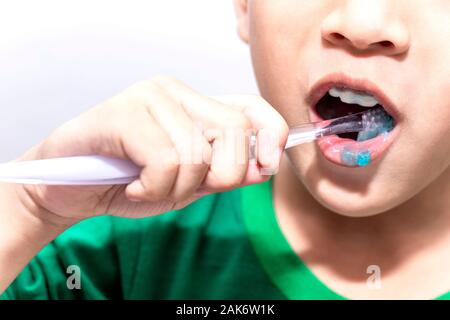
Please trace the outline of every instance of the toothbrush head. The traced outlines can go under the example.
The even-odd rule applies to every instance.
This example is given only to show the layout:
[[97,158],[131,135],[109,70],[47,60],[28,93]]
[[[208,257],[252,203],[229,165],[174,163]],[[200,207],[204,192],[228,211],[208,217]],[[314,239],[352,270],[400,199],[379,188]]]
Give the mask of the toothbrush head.
[[381,107],[376,107],[378,108],[371,109],[361,114],[361,118],[363,130],[359,131],[357,141],[363,141],[371,139],[381,134],[386,133],[392,130],[394,126],[394,119]]
[[369,109],[366,111],[341,117],[333,120],[329,120],[330,122],[323,130],[322,135],[332,135],[353,132],[358,132],[357,141],[363,141],[371,139],[383,133],[391,131],[394,126],[394,119],[381,107],[375,107]]

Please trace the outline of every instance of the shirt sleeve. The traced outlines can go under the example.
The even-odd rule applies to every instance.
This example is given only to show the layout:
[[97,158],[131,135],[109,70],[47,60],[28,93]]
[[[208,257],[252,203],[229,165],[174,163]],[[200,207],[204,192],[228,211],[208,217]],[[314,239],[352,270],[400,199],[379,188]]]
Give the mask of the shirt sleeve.
[[121,286],[121,277],[117,260],[117,248],[112,217],[104,216],[89,219],[71,227],[44,248],[25,268],[5,292],[0,296],[0,300],[61,299],[108,299],[121,298],[122,293]]

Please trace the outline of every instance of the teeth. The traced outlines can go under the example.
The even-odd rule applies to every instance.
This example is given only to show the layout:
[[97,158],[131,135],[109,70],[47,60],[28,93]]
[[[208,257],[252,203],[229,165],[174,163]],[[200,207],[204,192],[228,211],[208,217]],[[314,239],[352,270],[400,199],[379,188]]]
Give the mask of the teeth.
[[377,99],[371,95],[358,91],[347,89],[331,88],[328,93],[332,96],[338,98],[343,102],[349,104],[357,104],[364,107],[373,107],[379,103]]

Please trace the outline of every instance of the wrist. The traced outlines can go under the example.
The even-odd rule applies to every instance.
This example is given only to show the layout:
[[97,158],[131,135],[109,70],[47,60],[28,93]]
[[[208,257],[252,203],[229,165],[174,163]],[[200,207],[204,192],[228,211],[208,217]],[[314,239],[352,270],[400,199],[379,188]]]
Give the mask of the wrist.
[[[43,240],[49,242],[60,233],[81,220],[75,218],[65,217],[55,212],[51,208],[51,202],[57,199],[57,197],[48,195],[47,186],[36,185],[32,184],[0,184],[0,191],[5,188],[11,203],[20,204],[21,212],[20,219],[24,219],[26,224],[31,226],[36,224],[36,231],[41,230],[45,233]],[[25,161],[38,160],[43,158],[42,149],[43,142],[31,148],[15,161]],[[50,186],[55,189],[59,186]],[[46,239],[49,234],[50,240]]]
[[23,185],[15,184],[6,184],[0,183],[0,288],[0,294],[11,283],[18,274],[26,265],[42,248],[71,225],[46,218],[49,216],[47,212],[33,201],[33,197],[29,193]]

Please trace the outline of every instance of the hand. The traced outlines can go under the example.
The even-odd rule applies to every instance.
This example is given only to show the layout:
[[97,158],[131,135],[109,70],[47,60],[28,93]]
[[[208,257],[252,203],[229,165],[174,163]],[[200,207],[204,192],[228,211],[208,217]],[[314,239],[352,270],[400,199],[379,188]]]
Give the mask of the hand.
[[[259,183],[269,179],[261,170],[276,169],[287,138],[288,128],[283,118],[262,98],[255,96],[225,96],[213,98],[200,95],[177,80],[166,77],[159,77],[149,81],[145,81],[132,86],[117,96],[95,107],[58,128],[44,141],[27,152],[20,160],[29,160],[95,154],[128,159],[143,168],[139,179],[128,185],[104,186],[57,186],[23,185],[24,193],[38,210],[39,218],[58,224],[68,225],[94,215],[109,214],[130,217],[139,217],[157,214],[184,207],[204,195],[209,193],[225,191],[245,185]],[[249,161],[248,138],[249,131],[256,131],[258,149],[255,162]]]

